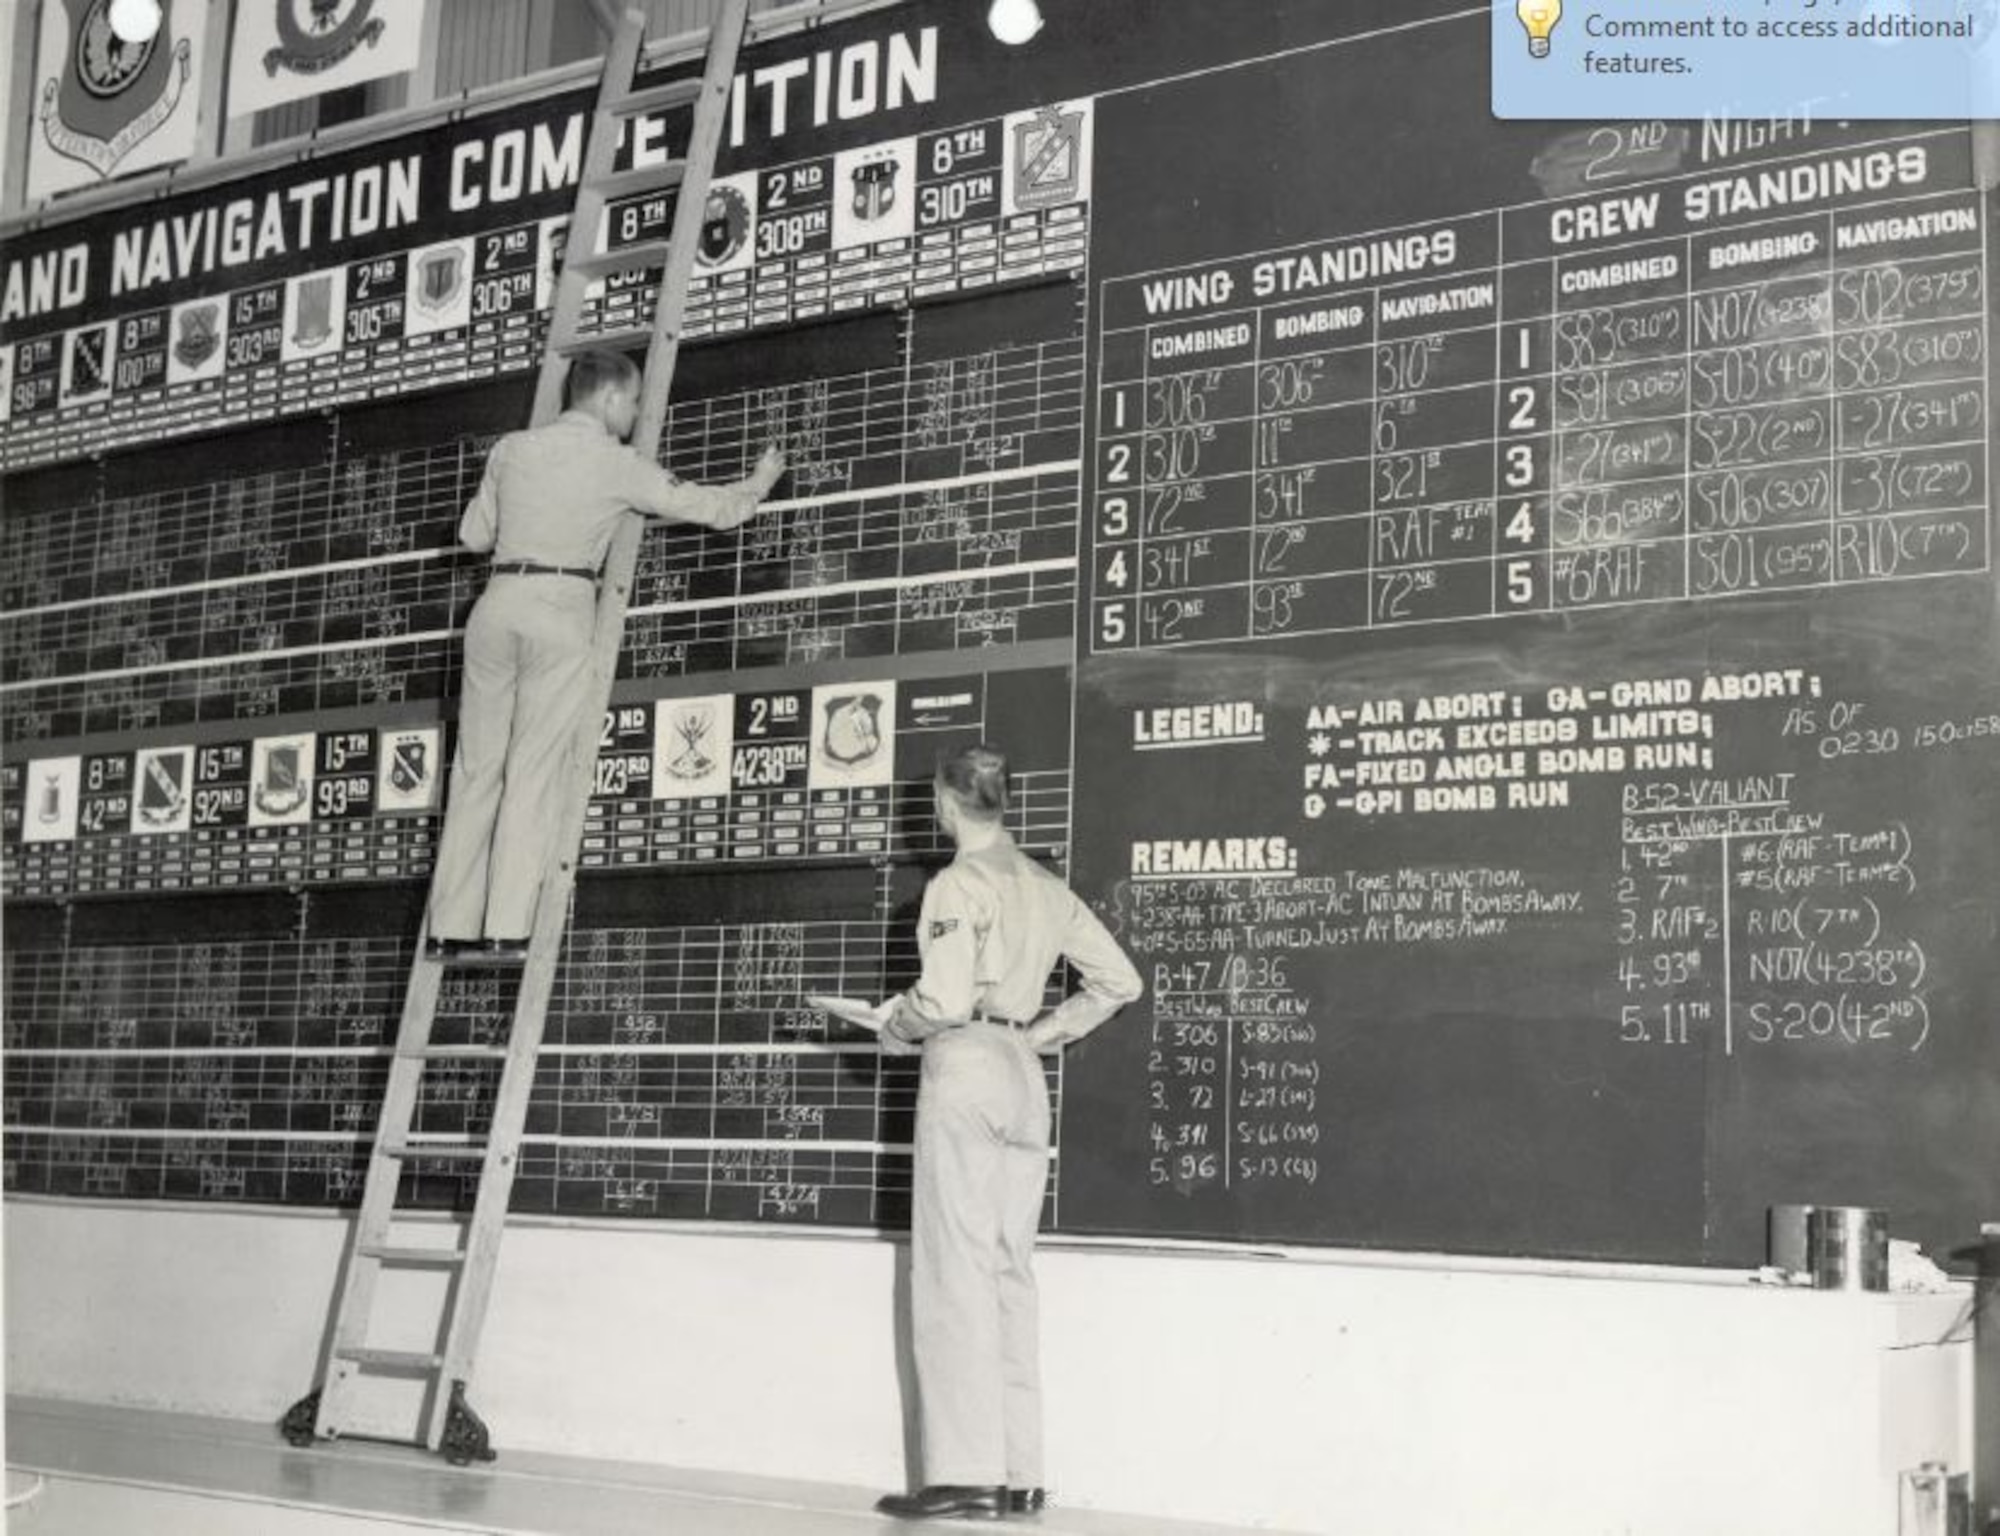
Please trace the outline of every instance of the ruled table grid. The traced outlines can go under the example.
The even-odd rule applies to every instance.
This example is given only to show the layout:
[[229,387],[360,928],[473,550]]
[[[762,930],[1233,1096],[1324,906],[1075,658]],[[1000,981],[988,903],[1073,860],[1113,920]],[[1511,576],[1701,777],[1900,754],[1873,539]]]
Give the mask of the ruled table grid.
[[[667,462],[679,475],[709,482],[740,478],[768,439],[783,441],[794,458],[783,498],[744,531],[725,534],[685,526],[656,528],[644,547],[622,676],[646,677],[924,650],[966,650],[1069,635],[1073,622],[1082,384],[1081,342],[1070,339],[683,403],[674,407]],[[330,444],[321,464],[18,512],[7,519],[0,627],[0,729],[19,742],[443,699],[456,684],[462,622],[481,581],[482,564],[454,547],[457,518],[481,475],[491,434],[371,453]]]
[[[905,1220],[916,1083],[914,1060],[883,1057],[871,1036],[804,1004],[809,991],[877,998],[907,985],[919,970],[915,938],[906,923],[872,919],[585,929],[571,933],[560,965],[528,1114],[516,1209],[872,1224]],[[10,1191],[349,1204],[358,1197],[372,1125],[382,1097],[410,946],[398,938],[293,936],[216,944],[9,949],[4,982],[9,1031],[4,1128]],[[432,1064],[421,1090],[411,1135],[447,1144],[481,1136],[490,1122],[500,1063],[460,1059]],[[504,1042],[516,978],[463,972],[446,980],[432,1038],[445,1045]],[[407,1193],[422,1205],[461,1206],[471,1191],[462,1165],[415,1157]],[[1060,1062],[1045,1065],[1059,1102]]]
[[1229,258],[1214,271],[1120,276],[1101,285],[1090,579],[1093,649],[1155,648],[1950,576],[1990,569],[1987,365],[1992,340],[1982,203],[1955,190],[1849,198],[1835,207],[1723,223],[1599,248],[1551,241],[1547,209],[1510,209],[1281,252]]

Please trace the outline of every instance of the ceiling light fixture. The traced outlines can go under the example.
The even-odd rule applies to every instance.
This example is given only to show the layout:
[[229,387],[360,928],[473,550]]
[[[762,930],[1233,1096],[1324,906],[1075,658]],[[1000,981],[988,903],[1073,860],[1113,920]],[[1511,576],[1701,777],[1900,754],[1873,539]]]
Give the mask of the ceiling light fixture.
[[1043,19],[1037,0],[993,0],[987,18],[989,28],[995,37],[1004,44],[1015,46],[1027,43],[1042,29]]
[[163,19],[162,7],[158,0],[112,0],[109,9],[109,21],[113,33],[122,43],[139,44],[151,40],[159,30]]

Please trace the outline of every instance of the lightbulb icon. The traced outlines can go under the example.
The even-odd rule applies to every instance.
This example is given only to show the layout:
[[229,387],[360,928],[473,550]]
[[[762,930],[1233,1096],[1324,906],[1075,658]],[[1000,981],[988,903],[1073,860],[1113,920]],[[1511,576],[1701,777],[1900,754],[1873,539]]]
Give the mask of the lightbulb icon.
[[1528,36],[1529,54],[1535,58],[1546,58],[1550,51],[1550,36],[1561,18],[1563,0],[1517,0],[1516,13]]

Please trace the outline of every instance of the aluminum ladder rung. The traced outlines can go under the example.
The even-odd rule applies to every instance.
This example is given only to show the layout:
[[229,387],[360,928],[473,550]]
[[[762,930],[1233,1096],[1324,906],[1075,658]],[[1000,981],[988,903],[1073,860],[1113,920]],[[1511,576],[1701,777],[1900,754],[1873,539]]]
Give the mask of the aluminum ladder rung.
[[684,160],[672,160],[660,165],[641,167],[607,174],[588,183],[585,190],[595,194],[607,202],[638,194],[671,191],[684,184],[688,167]]
[[565,254],[563,271],[587,278],[599,277],[664,265],[671,255],[671,242],[654,240],[641,242],[609,251],[584,254]]
[[692,104],[700,98],[704,83],[702,77],[688,77],[626,92],[605,102],[602,110],[622,116],[645,114]]
[[432,1157],[448,1160],[471,1161],[483,1160],[487,1152],[487,1146],[458,1143],[399,1142],[379,1142],[376,1149],[385,1156],[405,1160]]
[[500,1060],[506,1057],[508,1049],[505,1045],[483,1044],[428,1045],[417,1047],[399,1047],[394,1054],[400,1059],[427,1060]]
[[585,350],[600,349],[622,350],[649,344],[653,333],[651,326],[642,326],[586,333],[550,341],[549,348],[565,356],[572,356]]
[[349,1361],[367,1368],[398,1371],[414,1371],[433,1374],[443,1365],[443,1355],[439,1353],[394,1350],[360,1346],[337,1346],[332,1352],[335,1358]]
[[464,1262],[466,1255],[465,1250],[458,1248],[430,1248],[382,1245],[364,1245],[357,1250],[360,1256],[384,1263],[412,1266],[457,1266]]

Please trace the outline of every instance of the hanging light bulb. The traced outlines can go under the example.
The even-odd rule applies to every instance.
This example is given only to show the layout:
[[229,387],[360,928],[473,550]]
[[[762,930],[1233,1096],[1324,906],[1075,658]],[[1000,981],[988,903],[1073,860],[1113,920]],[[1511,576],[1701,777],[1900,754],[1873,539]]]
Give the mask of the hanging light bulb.
[[998,41],[1011,46],[1018,46],[1031,40],[1041,29],[1043,20],[1037,0],[993,0],[987,19],[989,28]]
[[158,0],[111,0],[108,17],[113,34],[123,43],[137,44],[149,41],[156,35],[163,20],[162,7]]

